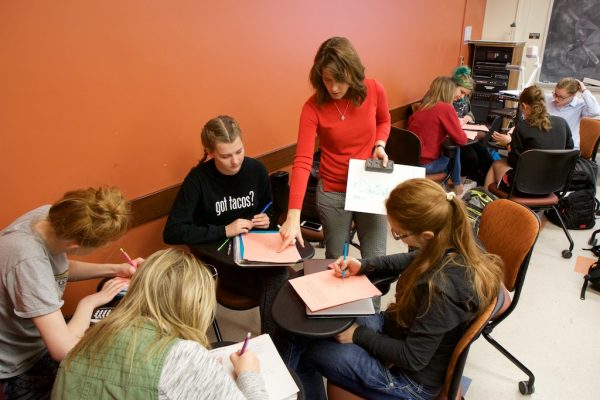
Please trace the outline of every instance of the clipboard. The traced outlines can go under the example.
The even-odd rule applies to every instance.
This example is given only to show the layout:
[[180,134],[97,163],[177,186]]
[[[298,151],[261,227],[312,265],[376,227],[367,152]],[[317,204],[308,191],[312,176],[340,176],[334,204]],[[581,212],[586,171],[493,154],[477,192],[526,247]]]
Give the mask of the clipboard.
[[[285,261],[278,262],[256,259],[247,259],[246,254],[244,240],[244,236],[251,235],[264,235],[268,234],[275,235],[279,235],[279,231],[259,231],[241,235],[239,235],[233,238],[233,258],[236,265],[243,267],[280,267],[292,266],[302,261],[301,257],[296,247],[294,247],[295,253],[293,257]],[[294,253],[291,250],[290,253]]]

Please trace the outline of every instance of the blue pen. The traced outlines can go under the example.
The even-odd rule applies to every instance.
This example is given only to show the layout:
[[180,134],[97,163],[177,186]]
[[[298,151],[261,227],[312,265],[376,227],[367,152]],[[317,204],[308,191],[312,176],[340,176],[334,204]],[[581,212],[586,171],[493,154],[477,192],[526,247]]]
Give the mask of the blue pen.
[[265,206],[259,214],[263,214],[264,213],[271,207],[272,203],[272,201],[271,201],[265,205]]
[[[348,243],[349,242],[345,241],[343,249],[343,259],[345,262],[348,254]],[[346,270],[344,267],[341,272],[341,276],[342,280],[344,279]]]

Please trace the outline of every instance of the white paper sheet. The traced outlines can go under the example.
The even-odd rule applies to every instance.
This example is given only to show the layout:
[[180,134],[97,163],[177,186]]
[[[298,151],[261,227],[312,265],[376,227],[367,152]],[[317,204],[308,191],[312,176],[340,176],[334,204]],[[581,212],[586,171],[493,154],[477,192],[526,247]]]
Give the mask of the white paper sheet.
[[399,184],[409,179],[416,178],[425,178],[425,168],[395,164],[394,171],[390,173],[365,171],[365,160],[351,159],[349,164],[348,179],[345,206],[345,210],[385,215],[385,201],[391,191]]

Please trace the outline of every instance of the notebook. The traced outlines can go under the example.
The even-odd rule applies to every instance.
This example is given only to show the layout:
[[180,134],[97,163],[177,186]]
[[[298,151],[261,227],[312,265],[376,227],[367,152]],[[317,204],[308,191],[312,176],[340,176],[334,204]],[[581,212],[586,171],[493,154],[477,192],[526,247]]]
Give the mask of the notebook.
[[293,265],[301,261],[301,257],[296,246],[292,245],[280,252],[278,252],[282,242],[279,232],[275,231],[259,231],[240,235],[234,238],[234,261],[237,265],[244,266],[264,266],[268,267]]
[[[268,334],[265,334],[252,338],[248,342],[247,348],[257,355],[260,362],[260,373],[264,379],[267,392],[270,400],[279,400],[296,399],[299,389],[276,349],[272,340]],[[234,378],[233,366],[231,363],[229,356],[242,348],[243,341],[229,346],[221,347],[210,350],[211,355],[218,360],[229,374]]]

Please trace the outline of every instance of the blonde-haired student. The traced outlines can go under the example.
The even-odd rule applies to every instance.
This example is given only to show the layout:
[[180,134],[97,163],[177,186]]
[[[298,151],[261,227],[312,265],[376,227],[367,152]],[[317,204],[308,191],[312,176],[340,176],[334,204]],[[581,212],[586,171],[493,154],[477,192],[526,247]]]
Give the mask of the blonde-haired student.
[[82,298],[68,324],[61,311],[63,292],[68,281],[76,281],[101,277],[130,277],[136,268],[128,264],[100,264],[69,260],[70,255],[85,255],[119,237],[127,230],[130,218],[129,205],[118,188],[103,187],[70,191],[52,205],[41,206],[21,216],[0,232],[0,331],[0,397],[7,399],[37,398],[48,398],[59,363],[79,340],[89,326],[92,313],[95,308],[109,302],[127,283],[128,279],[116,278],[108,281],[101,291]]
[[400,275],[394,303],[385,311],[373,316],[357,318],[356,323],[332,340],[322,340],[309,343],[300,357],[300,362],[296,369],[303,383],[307,398],[315,400],[324,399],[323,376],[350,391],[370,399],[435,399],[443,384],[448,363],[454,348],[469,323],[497,297],[501,288],[501,262],[498,257],[483,253],[475,242],[463,203],[454,193],[446,193],[438,184],[426,179],[411,179],[397,186],[386,201],[387,215],[393,237],[419,250],[411,253],[397,254],[363,260],[339,258],[334,265],[336,275],[340,277],[343,268],[346,276],[375,274]]
[[230,356],[237,377],[236,382],[227,374],[222,366],[208,351],[209,344],[206,332],[214,316],[216,306],[214,270],[210,269],[191,254],[173,248],[156,252],[143,262],[132,279],[127,294],[116,309],[107,317],[91,328],[61,364],[51,398],[64,400],[75,399],[149,398],[168,399],[180,398],[215,399],[267,399],[257,356],[248,348],[241,356],[236,352]]

